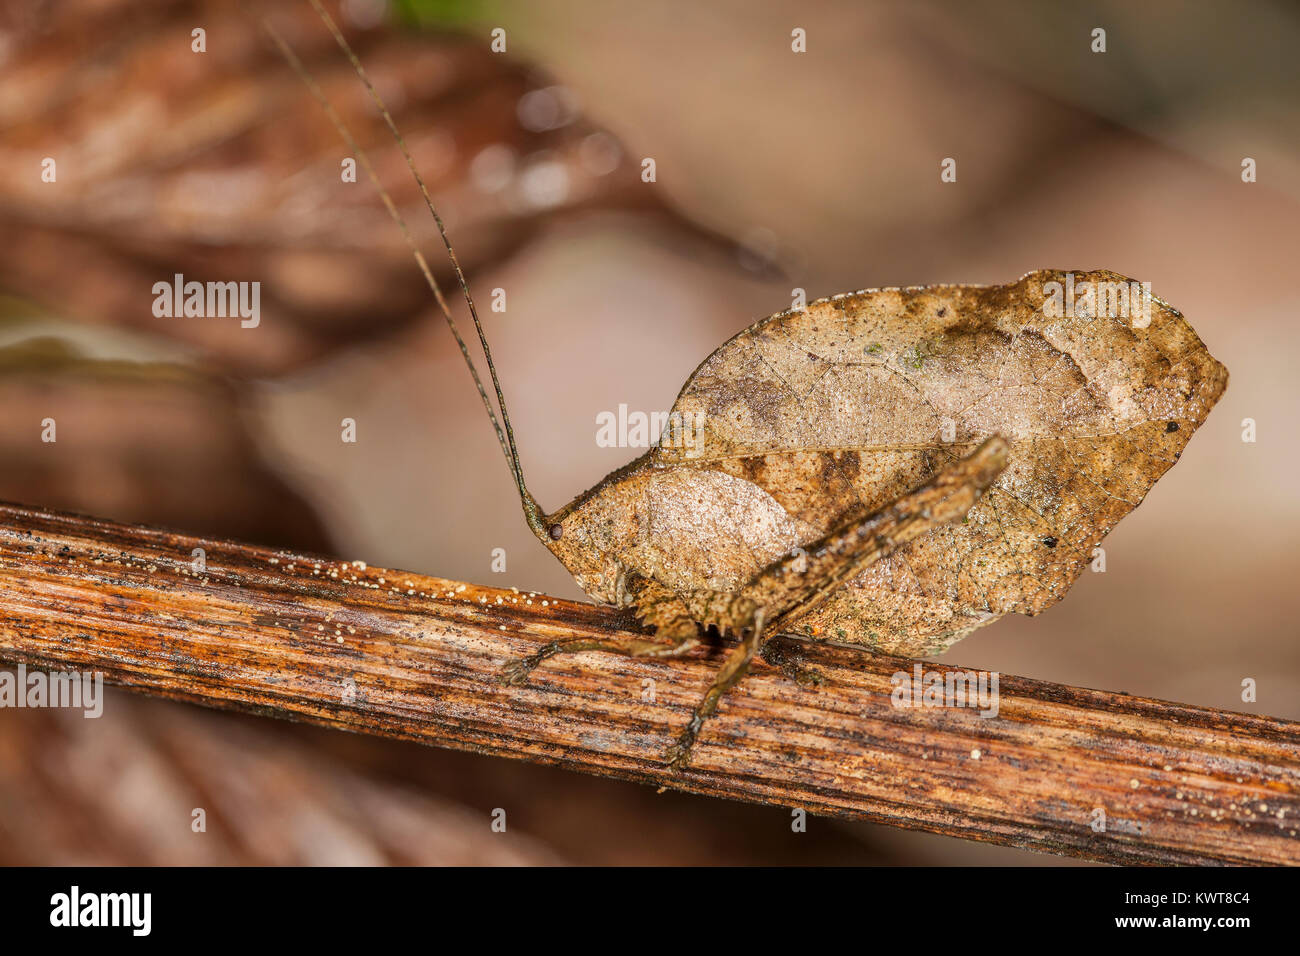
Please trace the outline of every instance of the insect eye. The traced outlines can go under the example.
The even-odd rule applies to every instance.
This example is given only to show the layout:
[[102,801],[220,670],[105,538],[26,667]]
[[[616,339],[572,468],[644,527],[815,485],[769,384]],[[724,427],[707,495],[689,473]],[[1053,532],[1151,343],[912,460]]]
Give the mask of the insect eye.
[[563,532],[561,524],[555,523],[549,529],[549,535],[554,540],[560,540]]

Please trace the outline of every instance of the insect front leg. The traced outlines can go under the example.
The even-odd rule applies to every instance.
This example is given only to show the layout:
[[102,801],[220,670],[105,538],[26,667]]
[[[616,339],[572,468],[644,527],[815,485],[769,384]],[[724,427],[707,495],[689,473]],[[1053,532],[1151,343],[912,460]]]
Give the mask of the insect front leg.
[[532,654],[509,662],[502,670],[498,680],[509,685],[525,684],[531,671],[545,660],[560,654],[599,650],[635,657],[665,657],[678,656],[698,645],[700,638],[700,628],[679,597],[673,592],[649,578],[633,572],[620,572],[616,588],[619,606],[634,605],[638,610],[638,616],[656,628],[656,640],[574,639],[550,642]]
[[699,644],[699,628],[692,624],[689,630],[675,635],[665,635],[661,629],[656,636],[671,638],[669,642],[653,640],[629,640],[623,641],[592,639],[575,639],[550,642],[532,654],[512,661],[503,668],[499,677],[500,682],[509,685],[525,684],[531,671],[546,660],[560,654],[599,650],[635,657],[662,657],[679,656]]

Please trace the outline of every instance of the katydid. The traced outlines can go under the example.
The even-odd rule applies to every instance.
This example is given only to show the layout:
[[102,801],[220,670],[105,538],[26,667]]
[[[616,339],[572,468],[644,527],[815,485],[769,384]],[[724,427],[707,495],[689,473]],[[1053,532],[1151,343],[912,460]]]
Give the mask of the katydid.
[[[465,360],[506,458],[528,526],[593,599],[631,609],[654,633],[636,641],[559,640],[503,667],[502,681],[522,684],[534,667],[556,654],[595,651],[659,658],[685,653],[711,628],[738,639],[666,759],[684,767],[702,727],[774,634],[788,633],[910,655],[937,654],[976,628],[1011,612],[1034,615],[1060,600],[1089,562],[1098,543],[1173,463],[1226,387],[1227,375],[1181,315],[1142,285],[1111,272],[1038,271],[1001,286],[959,285],[867,290],[820,300],[764,318],[728,341],[704,361],[682,389],[671,415],[693,427],[672,429],[649,451],[556,511],[546,512],[528,491],[491,349],[443,223],[389,112],[348,42],[318,0],[311,0],[395,136],[441,235],[485,357],[499,417],[432,272],[367,157],[294,53],[268,22],[268,33],[329,115],[401,229]],[[783,671],[803,683],[819,678],[782,654]]]

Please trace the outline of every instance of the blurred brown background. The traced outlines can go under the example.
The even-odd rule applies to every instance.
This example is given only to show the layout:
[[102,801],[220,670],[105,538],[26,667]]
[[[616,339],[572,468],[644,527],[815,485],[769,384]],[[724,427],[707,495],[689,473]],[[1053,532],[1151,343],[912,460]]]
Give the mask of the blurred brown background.
[[[1106,541],[1107,573],[1085,574],[1063,603],[1036,620],[1006,619],[959,643],[944,659],[961,665],[1224,708],[1300,718],[1295,421],[1300,189],[1300,105],[1294,61],[1300,18],[1291,4],[774,3],[384,3],[348,0],[339,13],[427,176],[487,320],[533,493],[551,510],[640,452],[595,446],[597,412],[668,409],[687,374],[718,344],[759,317],[788,307],[795,286],[815,297],[877,285],[1007,281],[1035,268],[1107,268],[1143,279],[1186,315],[1232,376],[1228,392],[1178,464]],[[532,539],[460,358],[371,186],[338,181],[344,148],[325,116],[237,4],[80,0],[6,5],[0,25],[0,498],[306,549],[454,578],[581,596],[560,566]],[[98,722],[68,712],[0,711],[0,863],[144,862],[1045,863],[1049,857],[876,827],[819,820],[793,835],[787,812],[685,797],[531,766],[245,718],[115,694]],[[441,277],[448,278],[427,213],[357,80],[305,2],[264,4],[366,146]],[[262,321],[153,318],[151,285],[172,276],[263,282]],[[58,444],[40,442],[42,418],[58,420]],[[339,442],[342,418],[357,420],[358,444]],[[207,808],[208,832],[190,832],[191,808]],[[508,834],[488,830],[495,807],[508,810]],[[506,29],[507,55],[487,49],[494,27]],[[657,183],[640,182],[641,158],[656,159]],[[939,182],[944,157],[957,159],[957,183]],[[507,312],[486,310],[494,288],[507,290]],[[192,28],[206,29],[207,53],[190,52]],[[1258,703],[1240,701],[1245,677],[1258,680]],[[1242,158],[1257,161],[1258,183],[1241,182]],[[57,158],[57,183],[40,181],[45,156]],[[807,53],[791,52],[792,29],[806,30]],[[1242,443],[1242,419],[1257,422],[1258,441]],[[507,573],[491,572],[496,547],[507,550]],[[1106,29],[1106,53],[1091,52],[1095,27]]]

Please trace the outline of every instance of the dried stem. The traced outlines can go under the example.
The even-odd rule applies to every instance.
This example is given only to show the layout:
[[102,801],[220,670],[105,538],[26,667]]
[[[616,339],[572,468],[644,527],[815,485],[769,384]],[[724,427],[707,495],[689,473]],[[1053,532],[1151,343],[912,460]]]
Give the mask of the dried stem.
[[[760,662],[707,726],[688,771],[672,775],[661,757],[713,676],[718,649],[708,648],[676,661],[631,660],[597,652],[548,662],[520,689],[496,681],[502,663],[553,639],[634,633],[631,621],[609,609],[39,510],[0,504],[0,658],[43,668],[103,671],[107,680],[152,694],[381,735],[545,763],[677,789],[1111,862],[1300,863],[1300,723],[1002,676],[998,716],[983,719],[975,709],[893,707],[891,674],[912,669],[913,661],[813,643],[789,642],[828,679],[806,690]],[[195,566],[195,548],[203,548],[205,569]]]

